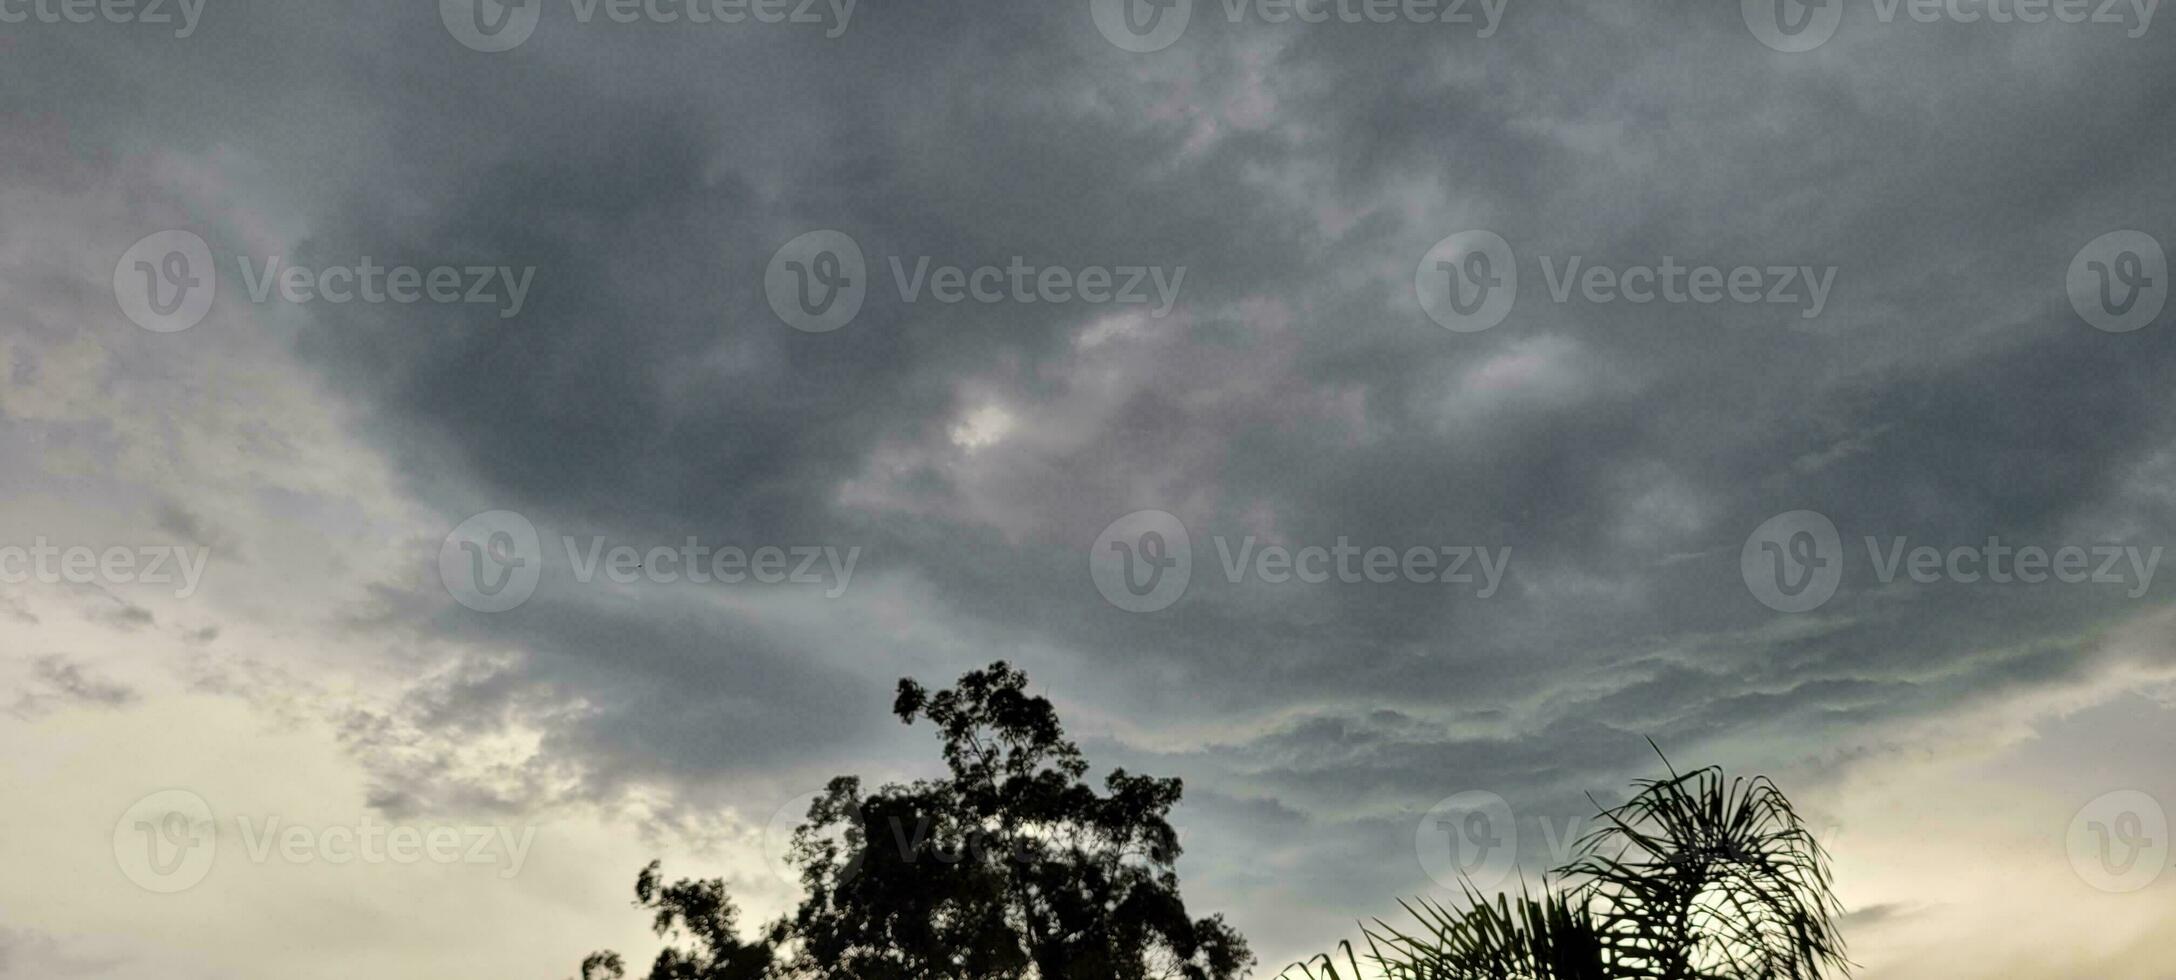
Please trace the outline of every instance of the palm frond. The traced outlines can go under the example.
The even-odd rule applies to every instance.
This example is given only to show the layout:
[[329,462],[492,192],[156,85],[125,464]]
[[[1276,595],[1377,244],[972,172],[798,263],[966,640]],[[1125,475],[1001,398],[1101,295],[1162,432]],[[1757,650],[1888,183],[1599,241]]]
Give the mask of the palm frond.
[[1574,859],[1556,871],[1558,887],[1490,900],[1466,883],[1463,909],[1425,900],[1402,903],[1412,922],[1401,929],[1380,921],[1363,929],[1364,954],[1341,943],[1342,961],[1329,954],[1291,967],[1284,976],[1297,980],[1566,980],[1609,978],[1672,980],[1819,980],[1850,975],[1826,854],[1781,791],[1767,777],[1731,778],[1714,766],[1679,775],[1663,756],[1667,778],[1637,780],[1629,802],[1600,810],[1602,824],[1576,842]]
[[1767,777],[1732,778],[1713,767],[1634,783],[1639,791],[1622,806],[1602,810],[1603,824],[1578,841],[1576,858],[1557,872],[1572,884],[1576,900],[1589,906],[1603,925],[1604,941],[1617,976],[1683,978],[1752,977],[1806,980],[1848,972],[1849,965],[1835,921],[1840,915],[1825,853],[1782,792]]
[[1492,902],[1467,883],[1463,909],[1425,899],[1400,903],[1413,922],[1402,929],[1381,921],[1363,930],[1368,972],[1349,943],[1342,946],[1344,969],[1329,955],[1294,967],[1306,980],[1351,980],[1371,976],[1387,980],[1598,980],[1607,974],[1600,972],[1603,935],[1584,907],[1572,903],[1562,894],[1546,890],[1538,896],[1523,892],[1517,899],[1499,894]]

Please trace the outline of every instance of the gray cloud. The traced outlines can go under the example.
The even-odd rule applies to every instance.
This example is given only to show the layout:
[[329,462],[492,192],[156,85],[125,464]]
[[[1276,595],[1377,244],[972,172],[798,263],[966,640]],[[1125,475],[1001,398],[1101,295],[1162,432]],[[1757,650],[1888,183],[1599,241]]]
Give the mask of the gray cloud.
[[[297,357],[397,468],[403,491],[448,519],[503,506],[556,533],[601,533],[641,548],[683,540],[865,546],[863,581],[816,624],[715,594],[619,604],[557,582],[516,612],[479,618],[426,581],[381,581],[334,623],[418,677],[403,702],[343,718],[386,811],[604,800],[654,780],[710,805],[726,785],[914,763],[883,707],[890,683],[1008,656],[1048,681],[1103,761],[1187,776],[1206,887],[1249,923],[1376,914],[1417,886],[1412,821],[1442,795],[1481,787],[1556,819],[1656,768],[1647,746],[1834,779],[1900,727],[2167,660],[2107,643],[2108,631],[2168,602],[2100,588],[1882,585],[1864,558],[1864,536],[1936,545],[2162,543],[2172,536],[2168,324],[2112,336],[2078,323],[2061,294],[2070,255],[2102,231],[2137,226],[2173,244],[2176,65],[2152,37],[1853,23],[1819,53],[1782,57],[1750,39],[1733,9],[1517,5],[1496,38],[1374,26],[1224,25],[1210,4],[1171,52],[1133,57],[1101,40],[1078,3],[867,7],[844,37],[547,23],[520,51],[486,57],[455,45],[426,6],[394,12],[224,5],[189,43],[71,30],[17,42],[0,106],[27,138],[0,152],[58,188],[126,171],[75,163],[165,151],[225,160],[250,200],[192,217],[219,254],[282,247],[294,262],[535,266],[535,289],[515,319],[457,306],[314,306],[294,322]],[[1135,322],[1089,306],[899,303],[884,258],[998,266],[1017,255],[1042,264],[1186,266],[1175,315]],[[1421,585],[1304,587],[1222,582],[1210,536],[1290,542],[1511,547],[1511,575],[1488,600]],[[1552,303],[1539,259],[1837,267],[1834,297],[1817,321],[1772,306]],[[1497,230],[1519,251],[1522,293],[1510,319],[1480,335],[1439,331],[1411,303],[1412,266],[1434,241],[1472,226]],[[1175,607],[1139,617],[1105,605],[1085,574],[1086,550],[1108,521],[1143,507],[1176,513],[1196,536],[1195,584]],[[1765,518],[1805,507],[1835,519],[1851,562],[1838,598],[1814,615],[1781,618],[1748,595],[1734,558]],[[818,227],[847,231],[870,258],[870,303],[838,333],[803,335],[776,321],[761,292],[773,250]],[[517,726],[544,732],[538,761],[489,785],[464,776],[445,747]],[[161,527],[199,544],[238,540],[194,500],[161,506]],[[994,405],[1010,427],[986,446],[952,438],[964,418]],[[1264,872],[1249,849],[1291,849],[1288,874]]]
[[46,712],[59,705],[116,708],[128,706],[139,699],[138,692],[125,684],[104,677],[96,669],[80,664],[61,654],[49,654],[30,660],[32,683],[19,693],[10,711],[21,717],[29,718]]

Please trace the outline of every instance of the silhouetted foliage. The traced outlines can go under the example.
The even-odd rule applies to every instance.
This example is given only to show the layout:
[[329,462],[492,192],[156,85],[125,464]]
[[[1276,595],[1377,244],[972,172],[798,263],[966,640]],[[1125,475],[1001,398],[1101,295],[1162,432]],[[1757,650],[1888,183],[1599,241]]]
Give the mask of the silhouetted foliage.
[[[1110,772],[1100,794],[1084,780],[1089,764],[1065,736],[1050,702],[1026,693],[1026,675],[1002,662],[962,676],[956,688],[932,693],[911,680],[901,680],[893,710],[905,724],[924,718],[938,728],[949,777],[881,787],[865,796],[857,777],[837,777],[812,804],[791,848],[807,894],[795,914],[771,924],[753,944],[737,938],[736,911],[719,880],[679,882],[660,888],[654,861],[637,880],[638,905],[654,910],[656,930],[670,941],[685,933],[691,946],[660,953],[650,980],[761,980],[850,977],[866,980],[1230,980],[1254,962],[1244,941],[1220,916],[1192,919],[1180,897],[1174,863],[1181,849],[1166,816],[1181,797],[1181,781]],[[622,977],[618,954],[602,951],[584,960],[584,980]]]
[[[746,944],[738,938],[738,911],[725,892],[721,880],[696,881],[684,879],[670,885],[660,885],[660,862],[653,861],[639,873],[636,885],[637,906],[654,911],[653,929],[659,936],[671,938],[686,934],[694,944],[687,951],[667,946],[656,959],[648,976],[653,980],[758,980],[775,975],[777,951],[786,939],[784,923],[774,923],[758,943]],[[623,962],[616,952],[593,953],[583,961],[581,980],[615,980],[623,976]]]
[[1468,884],[1463,911],[1426,901],[1405,905],[1417,925],[1403,930],[1379,922],[1365,934],[1365,958],[1345,944],[1342,964],[1326,955],[1287,971],[1312,980],[1348,980],[1362,975],[1362,960],[1387,980],[1810,980],[1850,974],[1836,920],[1841,914],[1823,851],[1779,789],[1765,777],[1731,779],[1715,766],[1664,779],[1638,780],[1632,800],[1600,812],[1604,824],[1580,840],[1574,860],[1556,872],[1566,887],[1491,904]]

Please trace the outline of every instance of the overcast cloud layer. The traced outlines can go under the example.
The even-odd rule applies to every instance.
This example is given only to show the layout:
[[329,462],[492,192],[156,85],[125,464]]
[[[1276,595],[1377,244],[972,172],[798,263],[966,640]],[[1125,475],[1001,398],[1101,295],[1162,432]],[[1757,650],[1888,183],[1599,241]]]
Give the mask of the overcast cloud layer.
[[[2012,23],[2013,0],[1929,8],[1848,1],[1825,44],[1782,52],[1759,38],[1760,4],[1510,3],[1469,23],[1370,23],[1359,0],[1312,24],[1204,0],[1168,47],[1127,51],[1075,0],[811,6],[824,23],[703,23],[540,0],[533,32],[504,52],[463,43],[463,2],[333,5],[207,0],[186,29],[48,0],[0,2],[0,543],[202,554],[194,589],[99,574],[11,577],[0,585],[0,867],[0,977],[568,976],[589,949],[653,950],[625,898],[642,862],[727,877],[757,917],[789,907],[772,816],[843,771],[883,780],[928,772],[934,743],[886,715],[898,677],[937,683],[1000,657],[1024,666],[1098,764],[1183,776],[1188,901],[1229,915],[1273,970],[1451,883],[1440,800],[1493,793],[1513,817],[1497,853],[1537,881],[1570,823],[1671,759],[1772,774],[1825,831],[1863,977],[2169,976],[2176,917],[2164,801],[2176,806],[2176,568],[2153,564],[2176,537],[2176,318],[2160,253],[2095,245],[2113,231],[2176,247],[2176,28],[2125,2],[2118,23]],[[534,842],[492,865],[254,859],[249,840],[269,818],[289,825],[489,828]],[[273,256],[286,266],[506,269],[493,302],[292,302],[251,293]],[[806,583],[616,582],[581,570],[591,545],[678,548],[831,548]],[[470,608],[440,570],[450,531],[487,511],[512,511],[539,532],[534,595],[498,613]],[[827,333],[783,323],[765,284],[783,245],[818,229],[850,236],[861,252],[859,313]],[[1516,255],[1516,302],[1485,330],[1446,330],[1415,289],[1438,241],[1481,229]],[[937,299],[916,268],[1007,266],[1143,270],[1144,303]],[[1114,522],[1149,510],[1185,527],[1192,547],[1185,592],[1134,612],[1090,576]],[[137,242],[172,229],[203,240],[216,299],[186,330],[132,323],[115,283],[177,271]],[[128,853],[140,799],[190,792],[216,815],[218,852],[185,889]],[[1754,267],[1760,300],[1632,299],[1564,278],[1588,267]],[[1783,532],[1781,574],[1838,567],[1832,597],[1795,613],[1763,600],[1763,527],[1798,510],[1825,516],[1840,548],[1811,557]],[[1359,581],[1273,582],[1238,556],[1345,541]],[[1367,548],[1464,553],[1472,583],[1368,580]],[[2089,553],[2086,581],[1994,582],[1982,548]],[[2135,330],[2096,327],[2073,265],[2150,310]]]

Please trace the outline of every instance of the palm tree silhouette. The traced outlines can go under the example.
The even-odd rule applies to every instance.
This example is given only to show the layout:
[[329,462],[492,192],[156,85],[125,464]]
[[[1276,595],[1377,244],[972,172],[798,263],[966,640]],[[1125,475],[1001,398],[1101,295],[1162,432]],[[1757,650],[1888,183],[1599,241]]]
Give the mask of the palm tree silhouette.
[[1824,852],[1780,790],[1765,777],[1731,778],[1713,766],[1680,775],[1663,759],[1668,778],[1636,781],[1632,800],[1600,811],[1602,826],[1580,839],[1574,859],[1554,872],[1557,887],[1490,901],[1467,883],[1463,910],[1425,899],[1400,903],[1415,921],[1403,929],[1380,922],[1364,930],[1365,955],[1342,943],[1339,955],[1322,955],[1287,971],[1310,980],[1348,980],[1375,975],[1390,980],[1569,980],[1634,978],[1664,980],[1808,980],[1849,976],[1850,964],[1834,921],[1841,915]]

